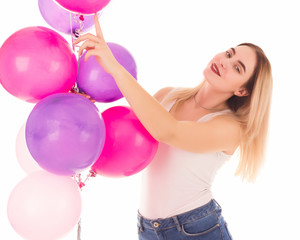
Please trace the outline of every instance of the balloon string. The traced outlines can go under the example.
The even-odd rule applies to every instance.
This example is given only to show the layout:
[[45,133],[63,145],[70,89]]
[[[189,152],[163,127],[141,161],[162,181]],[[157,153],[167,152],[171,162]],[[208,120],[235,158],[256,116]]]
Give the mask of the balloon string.
[[[83,186],[81,180],[81,175],[80,173],[73,176],[73,177],[75,181],[79,187],[82,192],[82,188]],[[77,240],[81,240],[81,216],[77,225]]]
[[74,179],[77,183],[81,191],[82,189],[85,185],[86,181],[90,179],[88,178],[95,177],[96,177],[96,172],[92,170],[89,170],[89,174],[86,177],[84,181],[82,181],[81,173],[79,173],[75,175],[74,174]]
[[[83,24],[84,19],[83,15],[79,15],[79,21],[76,18],[77,15],[75,15],[72,19],[72,15],[71,11],[69,15],[70,17],[70,31],[72,42],[72,47],[74,52],[75,52],[75,48],[74,41],[75,40],[80,37],[81,32],[84,26],[84,22]],[[79,93],[80,91],[78,87],[76,81],[71,90],[71,92],[74,92]],[[80,27],[79,29],[75,29],[73,33],[73,19],[74,21],[74,22],[79,23]],[[77,61],[77,66],[79,69],[79,61]],[[77,59],[79,58],[78,56]]]
[[[96,177],[96,172],[95,172],[91,169],[90,171],[89,169],[89,173],[86,177],[84,181],[82,181],[81,173],[77,174],[73,176],[74,179],[78,185],[81,191],[83,190],[81,189],[85,186],[85,182],[91,177]],[[81,218],[80,218],[78,223],[77,230],[77,240],[81,240]]]
[[[80,26],[78,30],[76,28],[75,32],[77,30],[79,33],[82,32],[82,31],[84,27],[84,16],[79,14],[75,15],[74,14],[73,20],[74,18],[74,22],[79,23]],[[77,18],[78,16],[78,20]]]
[[[74,15],[73,19],[72,20],[72,15],[70,12],[70,28],[72,39],[73,50],[75,51],[75,46],[73,45],[73,41],[80,37],[82,31],[84,27],[84,16],[82,15]],[[79,23],[79,28],[76,28],[73,32],[73,24],[72,26],[73,20],[75,23]],[[78,20],[77,18],[78,16]]]
[[75,47],[73,43],[74,40],[73,35],[72,28],[73,30],[72,21],[72,16],[71,12],[69,13],[70,19],[70,33],[72,41],[72,45],[73,51],[75,51]]
[[[72,40],[72,46],[74,53],[75,51],[75,45],[73,44],[75,39],[79,38],[81,33],[84,26],[83,20],[84,22],[84,17],[83,15],[79,15],[79,19],[78,21],[76,18],[77,15],[76,14],[72,20],[72,14],[70,11],[70,32]],[[84,181],[82,181],[81,175],[80,173],[73,176],[81,191],[83,190],[81,189],[85,186],[85,182],[90,178],[88,177],[96,177],[96,173],[92,170],[90,170],[89,173]],[[81,218],[80,218],[78,223],[77,232],[77,240],[81,240]],[[78,87],[76,81],[73,86],[71,91],[79,93],[80,91]],[[73,28],[72,21],[74,18],[74,22],[79,23],[80,27],[79,29],[75,29],[73,33]],[[79,66],[79,60],[78,62],[78,68]]]
[[77,240],[81,240],[81,217],[78,223],[77,234]]

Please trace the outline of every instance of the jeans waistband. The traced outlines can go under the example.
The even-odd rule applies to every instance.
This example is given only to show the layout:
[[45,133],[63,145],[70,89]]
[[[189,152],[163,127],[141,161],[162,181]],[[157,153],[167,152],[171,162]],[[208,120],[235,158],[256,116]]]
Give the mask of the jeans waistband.
[[151,229],[158,230],[169,228],[176,226],[179,229],[177,230],[181,229],[180,225],[204,217],[214,211],[220,211],[221,213],[221,208],[219,204],[213,199],[211,201],[204,205],[200,207],[184,213],[172,217],[161,219],[163,218],[154,219],[150,219],[144,218],[139,212],[138,215],[138,224],[140,228],[144,228],[143,227]]

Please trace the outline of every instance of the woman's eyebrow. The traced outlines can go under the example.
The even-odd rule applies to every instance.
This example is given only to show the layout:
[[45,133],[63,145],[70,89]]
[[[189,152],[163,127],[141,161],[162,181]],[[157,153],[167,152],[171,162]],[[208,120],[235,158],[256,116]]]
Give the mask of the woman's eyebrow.
[[233,53],[234,56],[236,53],[235,49],[233,48],[231,48],[231,49]]
[[[244,72],[246,72],[246,68],[244,64],[243,65],[243,61],[242,63],[239,59],[238,62],[242,67],[244,70]],[[234,56],[236,54],[236,50],[233,48],[231,48],[231,49],[233,53]]]

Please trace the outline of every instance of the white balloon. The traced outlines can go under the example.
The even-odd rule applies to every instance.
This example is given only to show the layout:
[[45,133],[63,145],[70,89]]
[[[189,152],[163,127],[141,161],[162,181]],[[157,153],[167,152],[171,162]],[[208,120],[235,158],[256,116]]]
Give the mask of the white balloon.
[[31,155],[29,151],[26,143],[25,132],[25,124],[26,126],[25,122],[21,127],[18,133],[16,141],[16,154],[18,162],[23,170],[28,174],[33,172],[42,170],[42,169],[34,159]]

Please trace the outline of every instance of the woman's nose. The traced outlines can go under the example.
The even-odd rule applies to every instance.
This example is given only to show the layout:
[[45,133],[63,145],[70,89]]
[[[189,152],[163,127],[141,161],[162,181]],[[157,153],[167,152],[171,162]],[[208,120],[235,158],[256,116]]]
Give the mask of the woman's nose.
[[220,62],[220,66],[225,69],[226,69],[229,63],[229,60],[227,59],[221,59]]

